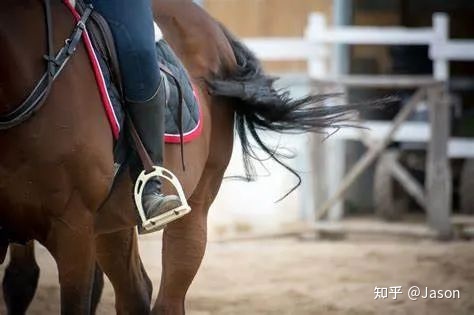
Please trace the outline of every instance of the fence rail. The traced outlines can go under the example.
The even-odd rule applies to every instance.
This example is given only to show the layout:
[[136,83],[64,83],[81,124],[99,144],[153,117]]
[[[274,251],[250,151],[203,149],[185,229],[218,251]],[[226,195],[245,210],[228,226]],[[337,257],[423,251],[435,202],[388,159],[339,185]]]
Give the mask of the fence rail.
[[375,45],[428,45],[430,52],[429,56],[434,64],[433,78],[442,81],[447,81],[449,77],[449,61],[474,61],[474,40],[453,40],[449,38],[449,18],[447,14],[441,13],[434,13],[432,27],[420,28],[392,27],[369,27],[349,26],[329,27],[322,13],[312,13],[309,17],[309,22],[304,37],[262,38],[249,38],[244,41],[261,59],[270,61],[305,60],[309,62],[309,76],[314,79],[327,79],[328,73],[334,73],[328,66],[337,69],[336,60],[332,59],[328,44],[341,44],[356,45],[360,44]]

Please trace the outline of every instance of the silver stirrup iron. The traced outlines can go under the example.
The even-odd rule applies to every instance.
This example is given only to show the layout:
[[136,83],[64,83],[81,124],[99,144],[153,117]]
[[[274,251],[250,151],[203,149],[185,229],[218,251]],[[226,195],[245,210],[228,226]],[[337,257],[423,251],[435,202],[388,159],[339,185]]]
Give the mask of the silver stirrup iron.
[[[153,231],[162,229],[167,224],[180,218],[189,213],[191,209],[187,201],[182,187],[177,177],[171,172],[165,168],[157,166],[154,166],[152,172],[148,173],[144,171],[140,174],[135,184],[134,191],[134,199],[139,213],[143,228],[148,231],[154,230]],[[142,202],[142,196],[146,182],[155,177],[160,177],[168,180],[173,185],[177,192],[182,205],[178,207],[151,219],[146,218]]]

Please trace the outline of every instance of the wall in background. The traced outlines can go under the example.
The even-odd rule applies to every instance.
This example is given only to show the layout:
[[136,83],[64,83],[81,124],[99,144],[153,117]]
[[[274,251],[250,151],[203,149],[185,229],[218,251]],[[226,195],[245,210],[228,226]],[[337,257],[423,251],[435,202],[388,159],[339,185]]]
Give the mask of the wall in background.
[[[299,37],[303,35],[306,27],[309,13],[315,11],[325,12],[328,20],[331,21],[333,4],[333,0],[321,0],[317,1],[311,0],[203,0],[204,7],[215,17],[230,29],[234,33],[240,37],[260,37],[283,36],[295,36]],[[265,63],[266,69],[274,73],[293,72],[306,72],[307,67],[305,62],[273,62],[269,63]]]

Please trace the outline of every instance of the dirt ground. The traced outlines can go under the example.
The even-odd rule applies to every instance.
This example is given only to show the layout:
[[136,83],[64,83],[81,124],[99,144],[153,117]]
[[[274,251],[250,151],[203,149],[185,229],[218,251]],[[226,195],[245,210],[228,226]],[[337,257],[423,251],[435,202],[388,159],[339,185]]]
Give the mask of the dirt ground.
[[[224,243],[210,243],[203,265],[189,293],[187,303],[188,314],[204,315],[215,314],[361,314],[474,314],[474,242],[439,243],[430,241],[368,240],[329,242],[285,239],[281,240],[255,241]],[[56,268],[49,255],[42,248],[38,252],[41,276],[37,295],[28,314],[57,314],[59,295]],[[158,287],[160,274],[160,240],[156,237],[141,240],[142,255],[155,287]],[[462,297],[458,300],[427,300],[409,301],[406,290],[412,286],[441,290],[459,290]],[[374,300],[374,287],[402,286],[403,293],[398,299]],[[114,314],[114,295],[108,283],[100,307],[99,314]],[[0,313],[5,313],[3,302],[0,302]]]

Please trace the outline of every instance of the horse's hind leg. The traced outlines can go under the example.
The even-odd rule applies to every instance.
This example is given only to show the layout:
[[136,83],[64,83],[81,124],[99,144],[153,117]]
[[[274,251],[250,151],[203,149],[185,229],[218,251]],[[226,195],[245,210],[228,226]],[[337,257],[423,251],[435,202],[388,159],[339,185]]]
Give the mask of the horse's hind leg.
[[10,244],[10,261],[5,271],[3,282],[3,294],[8,314],[14,315],[19,314],[25,314],[34,296],[37,287],[39,275],[39,268],[36,262],[34,254],[34,242],[32,241],[25,246]]
[[116,309],[118,314],[150,314],[150,308],[152,289],[152,284],[145,271],[139,256],[137,238],[135,228],[130,229],[108,234],[101,235],[96,238],[97,254],[97,258],[101,268],[107,275],[111,281],[114,288],[116,300]]
[[201,264],[205,251],[207,239],[207,219],[208,209],[215,197],[220,186],[223,177],[224,169],[217,171],[206,171],[201,180],[196,191],[190,199],[189,203],[192,208],[191,213],[181,219],[174,222],[166,227],[163,236],[163,253],[162,259],[163,269],[159,294],[155,305],[152,312],[154,314],[184,314],[185,310],[184,306],[185,296]]

